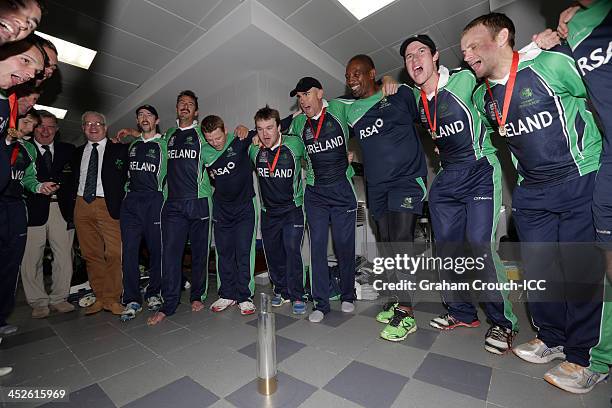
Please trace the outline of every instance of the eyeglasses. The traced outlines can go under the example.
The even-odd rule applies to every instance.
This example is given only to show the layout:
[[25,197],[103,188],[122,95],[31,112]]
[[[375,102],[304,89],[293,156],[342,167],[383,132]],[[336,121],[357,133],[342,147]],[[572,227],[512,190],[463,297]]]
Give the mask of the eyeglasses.
[[86,127],[96,127],[105,126],[105,123],[103,122],[85,122],[82,124]]

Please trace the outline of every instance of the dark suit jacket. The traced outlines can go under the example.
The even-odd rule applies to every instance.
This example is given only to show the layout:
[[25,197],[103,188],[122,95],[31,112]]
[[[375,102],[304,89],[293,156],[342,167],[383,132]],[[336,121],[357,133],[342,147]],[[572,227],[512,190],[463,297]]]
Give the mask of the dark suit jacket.
[[3,149],[0,149],[0,191],[2,191],[7,185],[10,178],[10,164],[8,156]]
[[[128,163],[128,149],[129,145],[120,144],[116,144],[108,140],[105,149],[102,166],[102,173],[101,175],[107,209],[111,217],[118,220],[120,216],[120,209],[122,201],[125,195],[125,184],[127,180]],[[86,143],[76,149],[73,155],[72,165],[74,178],[73,196],[73,201],[76,200],[80,176],[80,167]]]
[[[75,149],[74,145],[62,142],[54,141],[54,151],[51,172],[48,172],[43,163],[42,154],[39,149],[36,162],[37,179],[41,182],[49,181],[60,182],[60,187],[56,194],[60,210],[65,221],[69,223],[73,220],[74,201],[72,197],[72,190],[73,176],[71,162],[73,153]],[[32,194],[28,192],[26,195],[26,203],[28,211],[28,226],[39,226],[43,225],[47,222],[49,214],[50,197],[42,194]],[[32,138],[28,143],[31,143],[38,149]]]

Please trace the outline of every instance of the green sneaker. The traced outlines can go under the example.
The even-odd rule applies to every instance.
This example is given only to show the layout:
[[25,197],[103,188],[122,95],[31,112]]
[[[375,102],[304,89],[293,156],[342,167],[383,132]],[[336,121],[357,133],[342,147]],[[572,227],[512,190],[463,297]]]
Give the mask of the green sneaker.
[[377,321],[381,323],[388,324],[393,316],[398,304],[397,302],[388,302],[383,306],[383,310],[377,314],[376,319]]
[[409,334],[414,333],[417,329],[415,318],[408,312],[402,309],[396,308],[395,313],[386,327],[381,332],[379,336],[386,340],[396,342],[404,340]]

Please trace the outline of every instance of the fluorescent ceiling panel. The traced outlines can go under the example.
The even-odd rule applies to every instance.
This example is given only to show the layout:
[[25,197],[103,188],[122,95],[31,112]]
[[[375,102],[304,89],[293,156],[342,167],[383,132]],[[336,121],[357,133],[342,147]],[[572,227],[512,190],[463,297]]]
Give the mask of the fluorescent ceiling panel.
[[347,10],[359,20],[361,20],[366,17],[372,14],[386,6],[396,0],[338,0]]
[[36,104],[35,106],[34,104],[34,109],[39,110],[45,110],[51,113],[57,117],[59,119],[64,119],[65,116],[67,112],[67,110],[59,108],[49,107],[50,106],[40,105]]
[[50,35],[37,31],[36,34],[52,42],[58,50],[58,60],[62,62],[76,66],[84,69],[88,69],[97,53],[97,51],[72,43]]

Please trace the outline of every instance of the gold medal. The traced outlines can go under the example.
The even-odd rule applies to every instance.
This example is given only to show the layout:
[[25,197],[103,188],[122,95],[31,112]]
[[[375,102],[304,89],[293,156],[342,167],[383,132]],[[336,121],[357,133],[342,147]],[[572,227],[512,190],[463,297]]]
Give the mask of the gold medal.
[[506,137],[507,135],[507,131],[505,127],[504,125],[504,127],[500,127],[498,128],[498,132],[501,137]]
[[437,137],[437,133],[434,131],[430,129],[429,132],[432,138],[432,139],[436,139]]

